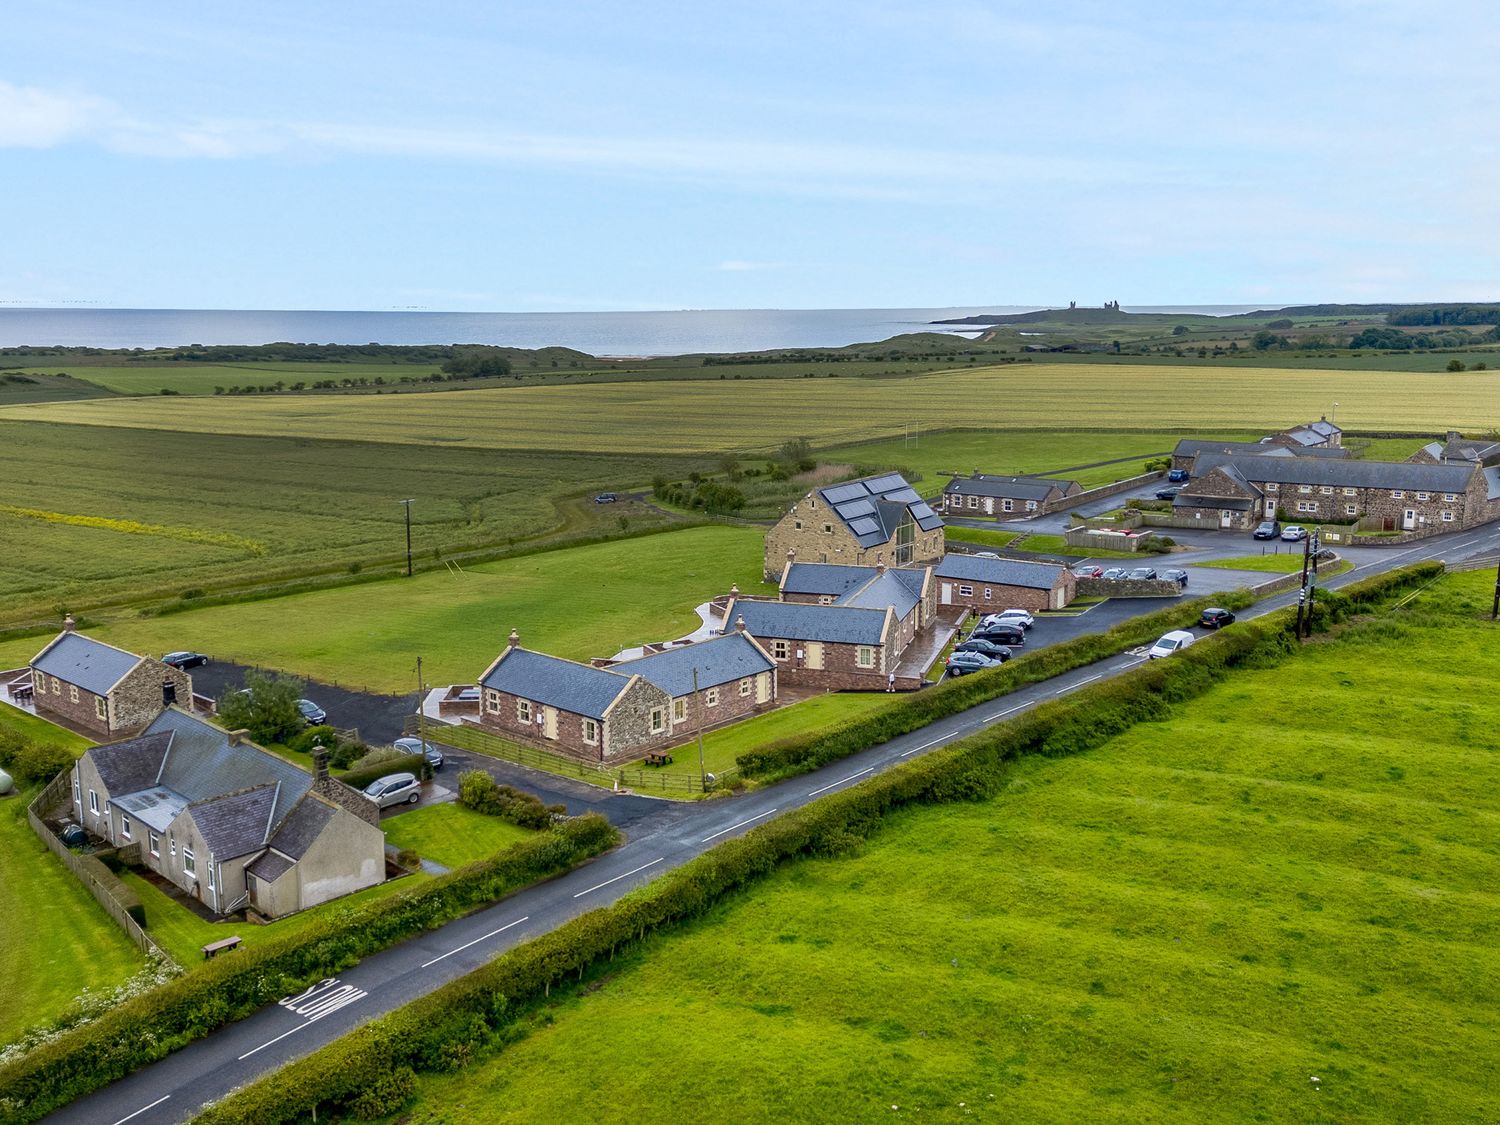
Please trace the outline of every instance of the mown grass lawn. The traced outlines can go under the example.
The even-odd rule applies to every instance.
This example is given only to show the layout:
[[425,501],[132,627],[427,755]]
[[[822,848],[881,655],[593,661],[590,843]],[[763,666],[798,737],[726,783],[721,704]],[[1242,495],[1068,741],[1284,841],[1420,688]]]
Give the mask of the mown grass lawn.
[[[444,571],[151,618],[140,618],[89,629],[91,635],[133,651],[158,654],[176,649],[195,649],[220,659],[277,668],[303,676],[386,693],[415,691],[415,660],[420,654],[429,683],[473,682],[504,647],[511,628],[519,629],[525,647],[580,660],[644,642],[676,638],[699,627],[694,607],[737,583],[746,594],[773,591],[762,583],[762,536],[758,529],[712,526],[520,557],[468,567],[457,575]],[[0,667],[21,666],[45,643],[29,638],[0,645]]]
[[381,826],[386,834],[387,843],[402,849],[413,849],[423,858],[451,868],[491,856],[505,848],[529,838],[535,833],[494,816],[489,816],[453,803],[445,803],[417,809],[384,819]]
[[[1201,562],[1192,565],[1201,567],[1265,572],[1270,573],[1299,573],[1303,565],[1303,555],[1299,552],[1289,553],[1246,556]],[[1353,567],[1353,563],[1342,558],[1335,566],[1323,565],[1317,570],[1320,576],[1325,577],[1345,572]]]
[[586,1102],[597,1121],[961,1119],[1039,1122],[1471,1122],[1493,1117],[1500,1004],[1495,888],[1500,879],[1500,705],[1476,686],[1500,677],[1500,649],[1488,611],[1488,575],[1450,579],[1399,610],[1269,670],[1244,670],[1163,722],[1140,726],[1086,756],[1021,761],[995,800],[902,811],[854,857],[797,861],[699,919],[613,960],[607,972],[549,1003],[520,1042],[458,1076],[422,1080],[416,1123],[562,1120]]

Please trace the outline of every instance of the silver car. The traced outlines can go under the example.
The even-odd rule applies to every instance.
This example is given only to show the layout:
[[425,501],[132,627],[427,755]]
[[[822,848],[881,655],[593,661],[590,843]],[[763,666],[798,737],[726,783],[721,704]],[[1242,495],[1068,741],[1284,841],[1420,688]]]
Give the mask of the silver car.
[[416,803],[420,796],[420,788],[418,780],[415,775],[409,772],[398,772],[378,778],[363,790],[364,795],[373,801],[382,809],[401,803]]

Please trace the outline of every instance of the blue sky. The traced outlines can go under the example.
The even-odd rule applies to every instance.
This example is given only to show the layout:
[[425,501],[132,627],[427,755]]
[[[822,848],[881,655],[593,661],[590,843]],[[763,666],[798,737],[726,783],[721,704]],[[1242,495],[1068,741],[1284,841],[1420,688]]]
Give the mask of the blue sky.
[[242,5],[12,0],[0,21],[0,188],[8,221],[0,251],[0,303],[160,307],[529,310],[780,307],[886,307],[1122,301],[1126,304],[1500,298],[1499,75],[1500,11],[1483,2],[838,3],[262,3]]

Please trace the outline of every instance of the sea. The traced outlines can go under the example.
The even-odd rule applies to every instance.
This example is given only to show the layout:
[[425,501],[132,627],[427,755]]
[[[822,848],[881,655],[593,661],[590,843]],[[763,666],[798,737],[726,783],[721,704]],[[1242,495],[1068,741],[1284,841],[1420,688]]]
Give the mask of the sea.
[[[984,314],[1026,312],[1049,306],[990,306],[888,309],[784,309],[564,312],[310,311],[175,309],[42,308],[0,307],[0,347],[47,346],[150,349],[196,345],[250,345],[276,342],[409,345],[432,344],[489,344],[531,349],[557,345],[608,358],[754,351],[777,348],[835,347],[884,340],[899,334],[932,331],[971,337],[982,329],[969,326],[936,325],[931,322]],[[1125,311],[1225,315],[1276,306],[1235,305],[1125,307]]]

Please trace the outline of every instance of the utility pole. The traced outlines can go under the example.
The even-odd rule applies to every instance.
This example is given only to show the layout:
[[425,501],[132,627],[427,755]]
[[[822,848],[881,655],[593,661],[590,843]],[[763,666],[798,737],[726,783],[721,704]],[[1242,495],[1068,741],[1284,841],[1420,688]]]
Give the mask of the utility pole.
[[412,557],[410,504],[414,503],[414,499],[405,499],[400,501],[405,507],[406,558],[406,575],[410,578],[413,574]]
[[696,665],[693,670],[693,697],[696,714],[697,738],[700,761],[700,789],[706,792],[706,773],[704,760],[703,724],[702,709],[699,705],[698,694],[698,684],[699,674]]
[[1295,633],[1300,642],[1303,637],[1303,630],[1304,620],[1308,623],[1308,635],[1310,635],[1310,614],[1308,582],[1311,536],[1303,539],[1304,545],[1304,558],[1303,562]]
[[1315,530],[1309,537],[1307,541],[1311,564],[1311,573],[1307,590],[1307,635],[1310,639],[1312,632],[1313,612],[1315,601],[1317,582],[1318,556],[1321,549],[1320,534]]

